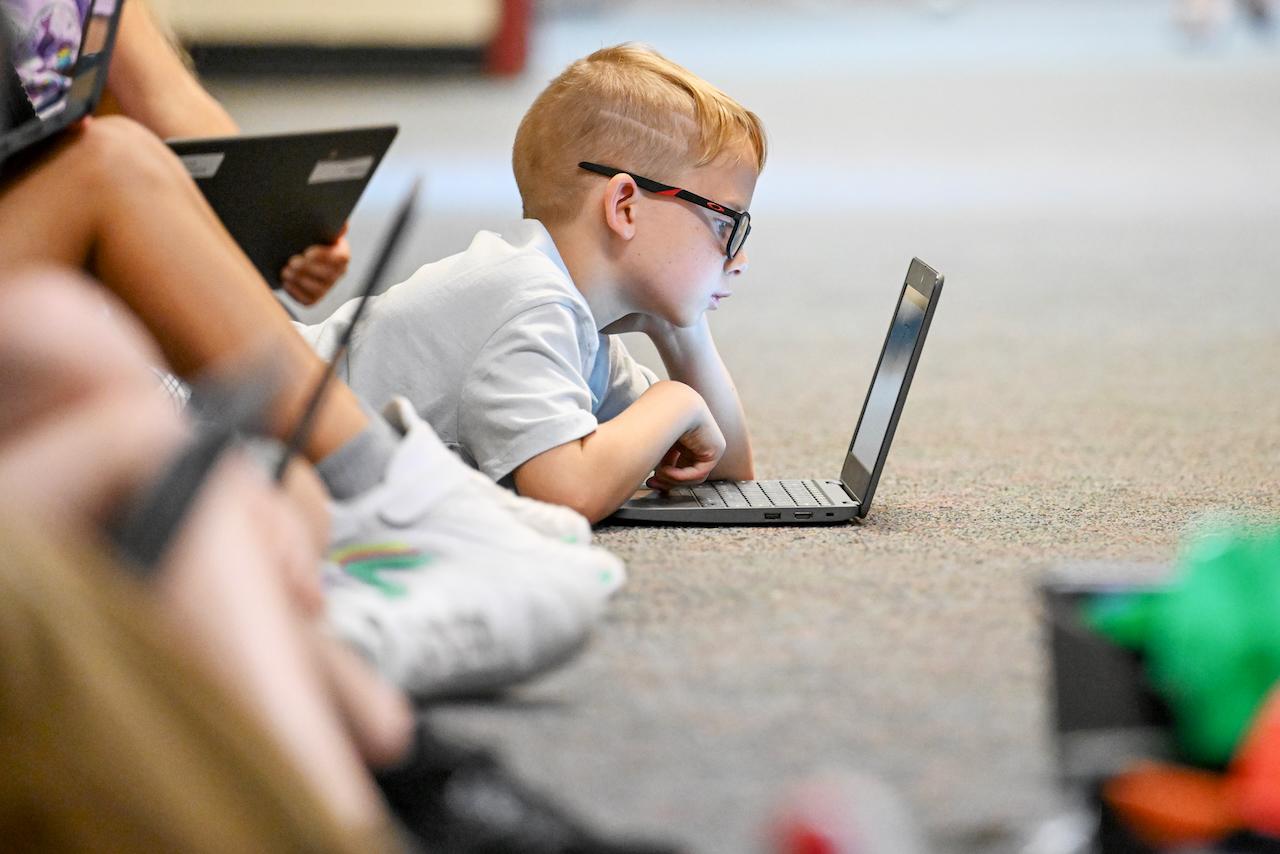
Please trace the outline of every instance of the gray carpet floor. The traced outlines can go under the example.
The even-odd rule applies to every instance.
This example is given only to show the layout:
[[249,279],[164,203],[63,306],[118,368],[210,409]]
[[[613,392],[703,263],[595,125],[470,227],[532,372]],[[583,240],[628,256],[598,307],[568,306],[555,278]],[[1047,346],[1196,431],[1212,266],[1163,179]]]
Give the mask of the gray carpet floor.
[[521,774],[603,828],[674,838],[701,854],[763,852],[760,831],[782,789],[825,767],[875,773],[904,794],[936,851],[1017,852],[1038,824],[1059,810],[1037,584],[1049,570],[1085,566],[1096,572],[1174,561],[1185,525],[1203,514],[1229,512],[1270,519],[1280,508],[1280,43],[1236,23],[1203,43],[1181,37],[1164,0],[978,1],[953,5],[555,3],[537,26],[532,70],[514,83],[474,79],[297,81],[286,86],[223,79],[212,85],[249,131],[399,120],[403,133],[351,224],[357,254],[374,241],[405,178],[423,172],[429,184],[424,214],[399,273],[464,247],[473,232],[519,215],[508,163],[511,134],[532,97],[563,64],[605,43],[642,39],[716,83],[763,116],[775,147],[754,199],[749,273],[711,321],[752,423],[761,477],[837,475],[908,259],[916,254],[945,274],[948,281],[874,508],[865,523],[826,529],[601,529],[597,539],[626,560],[631,577],[590,648],[571,666],[494,701],[461,703],[440,713],[450,731],[499,747]]

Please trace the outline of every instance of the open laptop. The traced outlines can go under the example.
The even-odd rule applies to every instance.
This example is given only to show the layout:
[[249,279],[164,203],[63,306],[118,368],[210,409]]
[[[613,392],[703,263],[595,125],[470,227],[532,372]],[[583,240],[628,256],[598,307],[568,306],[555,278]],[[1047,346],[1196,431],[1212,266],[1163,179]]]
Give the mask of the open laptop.
[[289,258],[313,245],[331,243],[339,234],[398,131],[397,125],[278,134],[168,140],[229,232],[273,288],[280,287],[279,275]]
[[[102,3],[92,5],[81,23],[81,38],[77,58],[71,72],[69,84],[54,101],[41,107],[38,113],[32,109],[21,110],[30,104],[8,105],[13,115],[21,115],[21,122],[0,132],[0,164],[13,155],[47,139],[93,112],[97,107],[106,83],[108,66],[118,30],[121,11],[125,0],[118,0],[109,15],[98,14],[96,10]],[[5,88],[16,88],[12,101],[24,101],[20,93],[21,87],[13,68],[11,55],[0,70],[6,77]],[[8,18],[3,9],[6,0],[0,0],[0,18]],[[5,47],[11,51],[14,46],[11,40]],[[0,21],[7,31],[7,21]]]
[[605,521],[609,522],[687,525],[808,525],[840,523],[867,516],[943,285],[943,277],[918,259],[912,259],[882,351],[838,480],[713,481],[664,493],[654,490],[641,490]]

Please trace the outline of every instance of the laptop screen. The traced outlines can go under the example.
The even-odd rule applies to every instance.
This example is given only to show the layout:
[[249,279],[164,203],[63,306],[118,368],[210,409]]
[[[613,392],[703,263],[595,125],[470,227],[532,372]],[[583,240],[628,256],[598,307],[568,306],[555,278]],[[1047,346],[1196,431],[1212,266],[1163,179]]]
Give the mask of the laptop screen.
[[912,263],[842,471],[842,480],[853,492],[864,508],[868,506],[896,427],[928,324],[931,304],[940,289],[941,281],[931,269],[917,260]]

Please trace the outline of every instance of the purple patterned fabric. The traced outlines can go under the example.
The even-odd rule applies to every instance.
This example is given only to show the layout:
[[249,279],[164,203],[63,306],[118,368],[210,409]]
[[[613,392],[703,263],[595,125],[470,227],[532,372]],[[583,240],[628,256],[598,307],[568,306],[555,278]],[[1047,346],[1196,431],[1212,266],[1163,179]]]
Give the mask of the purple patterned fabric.
[[69,76],[77,58],[84,18],[91,6],[97,15],[111,14],[117,0],[100,0],[95,4],[90,0],[0,0],[0,8],[9,20],[15,43],[15,55],[12,59],[29,98],[39,113],[56,103],[69,84]]

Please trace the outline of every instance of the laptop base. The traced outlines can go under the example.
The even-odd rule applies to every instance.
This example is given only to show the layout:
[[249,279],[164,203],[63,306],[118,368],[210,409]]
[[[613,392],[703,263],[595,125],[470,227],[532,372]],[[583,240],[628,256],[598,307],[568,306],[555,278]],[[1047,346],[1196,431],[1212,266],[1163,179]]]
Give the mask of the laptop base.
[[893,438],[943,284],[943,277],[916,257],[911,262],[894,311],[893,317],[838,480],[713,481],[664,493],[642,490],[605,521],[611,522],[686,525],[811,525],[836,524],[867,515]]
[[[777,525],[794,526],[839,524],[860,517],[860,505],[837,480],[786,480],[782,481],[712,481],[692,487],[681,487],[665,493],[649,489],[640,490],[604,522],[620,524],[731,525]],[[746,500],[737,497],[741,492],[746,494]]]

